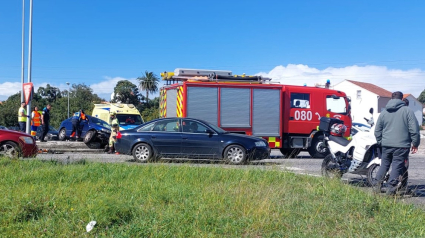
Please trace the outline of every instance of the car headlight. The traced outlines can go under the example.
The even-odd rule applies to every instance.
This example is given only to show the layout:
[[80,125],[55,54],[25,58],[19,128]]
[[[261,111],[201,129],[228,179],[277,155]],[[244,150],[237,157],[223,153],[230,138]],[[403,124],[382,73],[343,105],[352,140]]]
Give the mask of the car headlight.
[[34,144],[34,142],[33,138],[24,136],[22,136],[18,138],[24,143],[27,144]]
[[265,147],[266,146],[265,142],[261,141],[257,141],[256,143],[255,141],[255,145],[258,147]]

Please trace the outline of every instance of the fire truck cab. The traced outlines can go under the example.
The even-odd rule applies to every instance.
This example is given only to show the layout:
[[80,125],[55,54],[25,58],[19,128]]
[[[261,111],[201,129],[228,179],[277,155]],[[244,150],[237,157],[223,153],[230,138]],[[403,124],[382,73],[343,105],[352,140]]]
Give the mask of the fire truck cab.
[[[167,72],[161,73],[162,79],[166,81],[166,85],[160,89],[160,117],[190,117],[202,119],[218,126],[230,132],[262,137],[268,141],[271,148],[279,149],[285,157],[295,157],[301,151],[308,151],[312,157],[319,158],[326,156],[328,152],[323,143],[323,134],[317,130],[321,117],[331,117],[343,120],[347,128],[351,128],[351,120],[349,100],[344,92],[324,88],[287,85],[271,83],[271,79],[258,76],[232,75],[232,71],[187,69],[178,68],[173,72]],[[349,136],[349,129],[344,136]]]

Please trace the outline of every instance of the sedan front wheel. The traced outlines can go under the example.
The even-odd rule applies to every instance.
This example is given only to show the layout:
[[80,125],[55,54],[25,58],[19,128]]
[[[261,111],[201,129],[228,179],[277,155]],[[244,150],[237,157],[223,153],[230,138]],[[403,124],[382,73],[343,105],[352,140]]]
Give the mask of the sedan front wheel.
[[148,144],[144,143],[139,143],[141,144],[138,144],[133,148],[132,153],[133,156],[136,161],[144,163],[149,162],[153,160],[153,153],[152,149]]
[[20,157],[21,155],[21,151],[20,147],[16,143],[9,141],[7,141],[0,145],[0,155],[7,156],[5,157],[13,158]]
[[66,137],[66,130],[67,129],[63,128],[59,131],[58,139],[61,141],[65,141]]
[[241,146],[237,145],[231,145],[227,147],[224,153],[224,157],[227,163],[236,165],[245,164],[246,160],[246,153],[245,149]]

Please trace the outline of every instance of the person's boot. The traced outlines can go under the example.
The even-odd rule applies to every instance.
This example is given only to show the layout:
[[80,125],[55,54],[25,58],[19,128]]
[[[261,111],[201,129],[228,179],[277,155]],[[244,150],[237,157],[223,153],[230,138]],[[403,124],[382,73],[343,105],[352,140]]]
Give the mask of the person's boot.
[[106,153],[110,154],[113,154],[115,151],[114,146],[110,146],[109,151]]

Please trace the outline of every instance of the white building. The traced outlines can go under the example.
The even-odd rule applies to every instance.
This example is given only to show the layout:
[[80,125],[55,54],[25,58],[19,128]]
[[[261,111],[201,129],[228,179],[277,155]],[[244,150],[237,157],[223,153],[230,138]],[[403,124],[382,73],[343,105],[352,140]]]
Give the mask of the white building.
[[419,125],[422,125],[422,121],[423,119],[422,115],[423,107],[422,103],[416,99],[413,95],[409,94],[404,94],[404,97],[402,98],[405,98],[409,100],[409,108],[414,112],[415,116],[417,119],[419,123]]
[[[332,87],[336,90],[344,91],[351,100],[351,109],[352,121],[361,123],[366,124],[365,118],[369,119],[372,115],[369,112],[370,108],[373,108],[374,112],[373,116],[375,121],[377,120],[378,116],[385,107],[388,102],[391,98],[392,92],[377,86],[373,84],[361,82],[350,80],[345,80]],[[419,101],[410,94],[405,94],[408,98],[409,102],[409,106],[414,112],[420,126],[422,123],[422,115],[421,117],[422,105]]]

